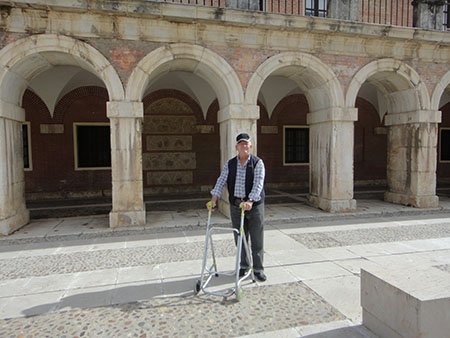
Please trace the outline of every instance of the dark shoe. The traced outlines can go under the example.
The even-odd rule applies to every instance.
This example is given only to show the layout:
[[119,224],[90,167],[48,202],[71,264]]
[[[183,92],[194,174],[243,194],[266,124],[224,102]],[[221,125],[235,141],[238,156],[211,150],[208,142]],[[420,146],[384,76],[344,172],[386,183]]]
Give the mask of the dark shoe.
[[256,279],[260,282],[265,282],[267,278],[264,272],[262,271],[260,272],[254,272],[254,275]]
[[239,277],[242,277],[246,274],[247,270],[248,269],[243,269],[242,267],[239,271]]

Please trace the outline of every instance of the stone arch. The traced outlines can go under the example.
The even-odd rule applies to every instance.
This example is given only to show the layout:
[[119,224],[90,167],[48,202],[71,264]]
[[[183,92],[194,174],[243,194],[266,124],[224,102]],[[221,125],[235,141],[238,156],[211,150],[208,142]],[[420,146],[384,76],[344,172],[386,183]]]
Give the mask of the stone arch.
[[[346,94],[346,107],[354,107],[359,90],[366,81],[369,81],[387,97],[388,101],[388,112],[395,113],[430,109],[430,98],[426,86],[421,80],[419,75],[413,68],[401,61],[393,59],[381,59],[369,63],[357,72],[351,81]],[[395,92],[395,96],[387,96]]]
[[436,85],[436,86],[432,94],[431,103],[431,109],[434,110],[439,110],[440,106],[439,108],[440,101],[444,92],[450,84],[450,71],[448,71],[441,79]]
[[129,101],[141,101],[146,88],[151,81],[171,71],[180,70],[194,73],[209,83],[216,93],[219,103],[222,108],[232,104],[241,104],[243,101],[243,92],[241,84],[237,75],[233,68],[222,57],[206,48],[196,45],[178,43],[164,46],[153,51],[143,58],[132,72],[126,87],[126,99]]
[[360,69],[351,80],[346,97],[346,103],[348,107],[353,107],[361,87],[366,83],[376,88],[378,97],[378,110],[380,117],[384,118],[384,124],[387,128],[387,162],[386,166],[387,188],[384,197],[385,201],[422,208],[437,207],[439,201],[435,191],[436,181],[436,154],[437,124],[440,120],[440,114],[436,111],[431,110],[431,103],[429,94],[425,84],[421,80],[419,75],[412,67],[401,61],[393,59],[380,59],[369,63]]
[[248,104],[256,104],[259,92],[265,80],[271,75],[275,75],[284,76],[296,82],[300,89],[304,92],[311,110],[311,112],[318,111],[331,107],[343,107],[344,103],[344,98],[342,89],[339,80],[331,69],[318,58],[309,54],[297,52],[285,52],[273,56],[260,65],[252,76],[248,84],[246,92],[245,101]]
[[30,80],[42,72],[54,66],[61,65],[71,65],[80,67],[94,74],[103,81],[107,89],[110,101],[121,101],[124,97],[123,87],[119,77],[112,65],[99,51],[86,43],[69,37],[53,34],[40,34],[18,40],[4,47],[0,52],[0,100],[15,105],[20,106],[20,100]]

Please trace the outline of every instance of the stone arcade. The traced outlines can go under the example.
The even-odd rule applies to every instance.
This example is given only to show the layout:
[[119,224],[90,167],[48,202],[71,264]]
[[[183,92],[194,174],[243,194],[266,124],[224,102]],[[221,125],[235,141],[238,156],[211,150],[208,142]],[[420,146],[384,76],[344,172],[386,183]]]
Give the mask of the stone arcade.
[[[112,195],[111,227],[146,224],[145,194],[208,191],[222,163],[234,154],[233,136],[244,130],[252,135],[256,152],[264,158],[269,168],[267,187],[303,187],[309,189],[309,202],[314,206],[332,213],[356,209],[353,191],[355,184],[386,184],[386,201],[420,207],[437,207],[436,182],[450,179],[449,160],[439,147],[440,130],[450,126],[450,119],[444,118],[450,109],[450,37],[447,32],[342,20],[355,20],[355,12],[341,7],[339,0],[330,11],[332,19],[145,1],[82,1],[68,0],[56,1],[0,1],[0,233],[9,234],[30,221],[25,198]],[[110,126],[110,165],[80,165],[75,145],[81,147],[78,125]],[[305,159],[291,162],[286,160],[286,132],[290,127],[309,131],[303,151],[309,155]]]

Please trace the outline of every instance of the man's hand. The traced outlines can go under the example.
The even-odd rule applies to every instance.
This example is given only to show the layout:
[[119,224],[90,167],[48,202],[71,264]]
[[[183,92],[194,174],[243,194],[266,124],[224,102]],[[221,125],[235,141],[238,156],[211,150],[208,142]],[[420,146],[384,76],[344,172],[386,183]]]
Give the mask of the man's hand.
[[216,205],[216,203],[211,200],[210,202],[209,200],[206,204],[206,206],[209,211],[213,211],[215,209]]
[[247,211],[251,210],[253,205],[253,201],[246,201],[242,203],[243,208],[246,212]]

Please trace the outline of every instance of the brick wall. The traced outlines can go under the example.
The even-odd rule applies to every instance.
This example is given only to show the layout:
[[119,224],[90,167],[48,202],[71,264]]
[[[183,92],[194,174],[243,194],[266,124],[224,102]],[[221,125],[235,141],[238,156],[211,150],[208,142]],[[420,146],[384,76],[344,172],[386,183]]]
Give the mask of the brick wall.
[[372,104],[361,98],[356,99],[356,106],[358,109],[358,119],[354,125],[354,180],[359,181],[382,180],[386,180],[387,148],[387,131],[381,122],[379,115],[375,108]]
[[269,187],[285,186],[306,187],[309,183],[309,165],[303,165],[287,166],[283,165],[283,126],[293,125],[300,126],[306,126],[306,116],[309,110],[308,104],[304,95],[295,94],[285,97],[276,106],[270,118],[264,106],[260,103],[260,119],[258,122],[258,156],[263,159],[266,167],[266,185]]
[[73,122],[110,122],[106,116],[106,104],[108,97],[105,89],[97,87],[81,87],[65,95],[58,103],[55,108],[53,118],[44,103],[36,94],[27,90],[23,97],[23,104],[26,114],[26,121],[30,122],[31,131],[32,159],[32,171],[25,171],[26,193],[28,198],[40,197],[79,196],[108,194],[111,189],[111,170],[92,170],[76,171],[74,165],[74,155]]

